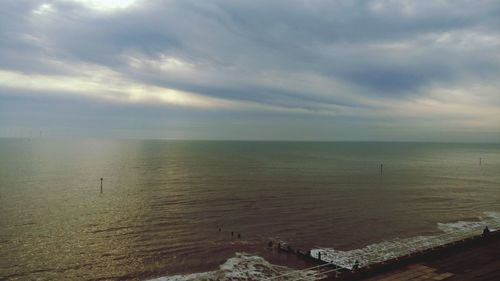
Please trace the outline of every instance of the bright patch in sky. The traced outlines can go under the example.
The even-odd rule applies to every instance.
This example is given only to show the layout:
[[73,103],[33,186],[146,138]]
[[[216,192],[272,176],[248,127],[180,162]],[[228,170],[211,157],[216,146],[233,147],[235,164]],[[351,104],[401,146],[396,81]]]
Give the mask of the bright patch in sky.
[[136,2],[136,0],[73,0],[73,1],[82,3],[89,7],[93,9],[104,11],[126,8]]
[[33,10],[33,13],[38,15],[42,15],[53,11],[52,5],[45,3],[43,4],[41,4],[37,9]]
[[238,103],[226,101],[221,99],[200,96],[189,92],[151,86],[124,80],[117,74],[109,71],[97,69],[94,69],[81,76],[68,76],[28,75],[19,73],[0,70],[0,85],[14,89],[40,90],[56,92],[71,92],[91,97],[125,102],[154,103],[160,102],[175,105],[191,107],[208,108],[228,108],[238,106]]

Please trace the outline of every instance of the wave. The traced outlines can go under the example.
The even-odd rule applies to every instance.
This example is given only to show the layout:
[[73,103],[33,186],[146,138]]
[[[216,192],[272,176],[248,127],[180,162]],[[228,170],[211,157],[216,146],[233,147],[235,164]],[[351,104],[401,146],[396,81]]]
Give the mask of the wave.
[[398,257],[456,241],[475,235],[481,234],[483,229],[487,226],[492,230],[496,228],[500,227],[500,213],[496,212],[486,212],[484,217],[479,217],[478,220],[470,221],[460,221],[449,223],[438,223],[437,227],[442,233],[434,235],[417,236],[406,238],[397,238],[390,241],[385,241],[378,243],[371,244],[362,248],[346,251],[337,250],[333,248],[319,248],[311,250],[311,256],[317,258],[320,253],[321,259],[347,269],[352,269],[356,265],[360,267],[389,260]]
[[[476,220],[451,222],[452,223],[438,223],[437,228],[442,232],[435,235],[424,235],[406,238],[396,238],[390,241],[385,241],[368,245],[362,248],[346,251],[337,250],[333,248],[323,248],[311,249],[310,256],[317,258],[320,252],[322,260],[347,269],[353,269],[355,265],[361,267],[376,263],[385,261],[430,248],[442,245],[480,234],[487,225],[492,231],[500,227],[500,212],[486,212],[484,217],[480,217]],[[285,276],[292,280],[316,280],[327,277],[317,270],[298,270],[283,266],[271,264],[262,257],[243,253],[236,253],[234,257],[230,258],[216,270],[205,272],[161,277],[149,281],[168,281],[241,280],[268,280],[280,276]]]
[[291,279],[296,280],[316,280],[327,276],[318,276],[318,271],[309,270],[303,271],[298,271],[288,267],[271,264],[263,258],[259,256],[250,255],[246,253],[236,253],[234,257],[230,258],[216,270],[207,272],[178,275],[161,277],[156,279],[152,279],[149,281],[187,281],[222,280],[267,280],[274,277],[282,276],[286,276]]

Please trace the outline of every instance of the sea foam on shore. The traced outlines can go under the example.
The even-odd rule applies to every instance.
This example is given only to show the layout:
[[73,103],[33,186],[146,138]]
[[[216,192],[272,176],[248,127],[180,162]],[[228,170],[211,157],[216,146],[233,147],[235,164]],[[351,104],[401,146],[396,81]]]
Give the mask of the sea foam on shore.
[[261,257],[247,254],[248,253],[236,253],[235,257],[230,258],[216,270],[207,272],[182,275],[167,276],[149,280],[152,281],[189,281],[196,280],[200,281],[205,280],[229,280],[268,280],[271,278],[284,275],[293,280],[317,280],[319,276],[317,271],[308,270],[306,271],[298,271],[284,266],[274,265],[270,263]]
[[[487,225],[492,231],[500,227],[500,212],[486,212],[484,217],[481,217],[474,221],[460,221],[448,223],[438,223],[437,228],[443,232],[435,235],[418,236],[406,238],[397,238],[390,241],[385,241],[368,245],[362,248],[345,251],[337,250],[333,248],[319,248],[311,250],[311,257],[317,257],[321,252],[321,259],[347,269],[352,269],[356,263],[361,266],[384,261],[405,255],[410,253],[459,240],[471,236],[480,234]],[[159,281],[225,280],[268,280],[278,276],[285,276],[292,280],[317,280],[321,273],[315,270],[300,271],[283,266],[273,265],[261,257],[242,253],[236,253],[235,257],[230,258],[216,270],[207,272],[182,275],[167,276],[150,280]]]
[[435,235],[418,236],[406,238],[397,238],[390,241],[385,241],[368,245],[362,248],[346,251],[337,250],[333,248],[319,248],[311,250],[311,256],[317,258],[319,253],[321,253],[321,259],[347,269],[352,269],[356,263],[361,266],[388,260],[408,254],[455,241],[475,235],[481,234],[484,228],[488,226],[490,230],[494,230],[500,226],[500,213],[496,212],[484,212],[485,216],[473,221],[460,221],[448,223],[438,223],[437,228],[443,232]]

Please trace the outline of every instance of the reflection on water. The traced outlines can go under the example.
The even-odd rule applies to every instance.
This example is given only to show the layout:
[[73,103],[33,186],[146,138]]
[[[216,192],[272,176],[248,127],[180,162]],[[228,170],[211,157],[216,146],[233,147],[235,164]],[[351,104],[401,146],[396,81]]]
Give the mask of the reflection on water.
[[[205,142],[84,140],[78,141],[30,140],[0,140],[0,272],[0,276],[15,279],[74,279],[125,278],[140,279],[171,274],[213,270],[237,252],[245,252],[260,255],[272,262],[299,267],[299,261],[266,250],[265,241],[270,238],[281,238],[300,248],[333,247],[346,250],[395,237],[411,236],[434,232],[436,223],[476,217],[487,211],[499,211],[500,145],[458,144],[265,142]],[[104,177],[104,193],[100,194],[100,177]],[[230,231],[242,234],[242,238],[231,238]],[[384,175],[380,176],[379,163],[384,163]],[[484,159],[479,167],[478,158]]]

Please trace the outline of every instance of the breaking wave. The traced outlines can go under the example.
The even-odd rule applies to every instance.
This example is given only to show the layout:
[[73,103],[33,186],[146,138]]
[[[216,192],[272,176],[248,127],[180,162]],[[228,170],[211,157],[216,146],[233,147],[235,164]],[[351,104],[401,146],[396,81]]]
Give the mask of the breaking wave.
[[360,267],[371,264],[386,261],[398,257],[456,241],[475,235],[481,234],[482,230],[487,226],[493,231],[500,226],[500,213],[496,212],[485,212],[485,217],[481,217],[474,221],[459,221],[451,223],[438,223],[437,228],[443,232],[435,235],[420,236],[405,238],[397,238],[390,241],[384,241],[379,243],[371,244],[362,248],[346,251],[337,250],[333,248],[320,248],[311,250],[311,256],[317,258],[321,253],[321,259],[347,269],[352,269],[356,263]]
[[326,276],[318,276],[318,271],[309,270],[305,271],[297,271],[294,269],[288,267],[271,264],[263,258],[258,256],[250,255],[246,253],[236,253],[235,257],[230,258],[216,270],[207,272],[182,275],[167,276],[149,280],[152,281],[190,281],[194,280],[198,281],[219,280],[269,280],[275,277],[286,275],[289,279],[298,280],[316,280],[320,277],[323,278]]
[[[356,265],[361,267],[371,264],[385,261],[430,248],[442,245],[480,234],[487,225],[492,231],[500,227],[500,212],[486,212],[484,216],[472,221],[460,221],[449,223],[438,223],[437,228],[442,232],[435,235],[418,236],[406,238],[398,238],[388,241],[371,244],[362,248],[346,251],[337,250],[333,248],[319,248],[310,250],[311,256],[317,258],[321,252],[321,259],[347,269],[352,269]],[[316,280],[327,277],[317,270],[298,270],[283,266],[271,264],[263,258],[245,253],[236,253],[235,257],[230,258],[215,271],[161,277],[150,281],[172,281],[245,280],[273,280],[280,275],[292,280]]]

